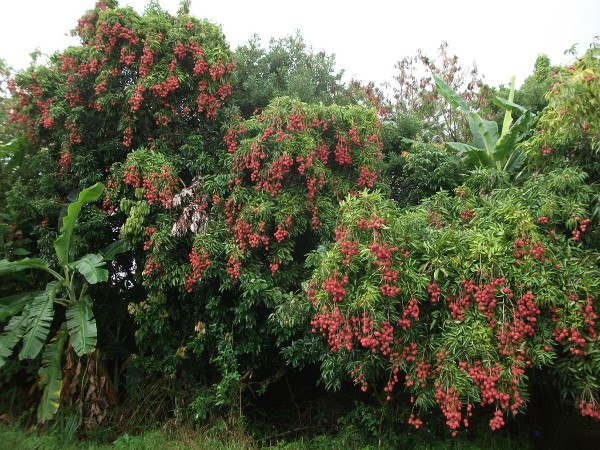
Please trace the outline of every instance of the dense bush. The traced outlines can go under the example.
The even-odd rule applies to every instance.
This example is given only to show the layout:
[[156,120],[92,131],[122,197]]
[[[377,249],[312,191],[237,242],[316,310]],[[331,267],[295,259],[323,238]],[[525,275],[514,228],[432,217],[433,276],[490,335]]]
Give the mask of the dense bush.
[[523,146],[528,154],[532,170],[544,171],[551,167],[570,165],[578,165],[589,174],[593,182],[600,181],[600,119],[597,113],[597,100],[600,93],[600,82],[599,78],[600,66],[599,58],[600,50],[598,43],[594,42],[582,57],[575,60],[567,66],[559,68],[551,74],[553,82],[550,90],[545,94],[549,104],[541,116],[537,127],[537,135]]
[[467,423],[477,407],[494,412],[489,426],[497,430],[504,422],[504,417],[523,411],[528,398],[528,379],[532,369],[556,372],[563,391],[573,397],[584,415],[599,417],[596,394],[600,353],[597,337],[598,254],[585,250],[579,242],[581,229],[571,237],[570,229],[574,217],[589,217],[588,207],[593,191],[585,183],[585,174],[572,169],[561,169],[530,179],[522,188],[512,187],[480,194],[478,189],[459,187],[452,196],[446,192],[432,196],[417,207],[402,211],[375,191],[348,197],[340,207],[335,243],[310,258],[316,269],[305,291],[314,308],[313,331],[324,336],[331,350],[323,363],[323,375],[329,386],[339,387],[345,372],[365,391],[372,385],[385,391],[389,400],[403,387],[415,409],[409,421],[418,428],[420,413],[438,406],[453,434]]
[[[155,369],[174,375],[183,368],[203,373],[206,382],[223,387],[226,382],[238,380],[249,372],[263,382],[284,366],[282,353],[294,338],[310,338],[305,320],[290,324],[285,313],[288,308],[306,310],[299,298],[302,283],[308,276],[303,255],[332,239],[338,201],[357,187],[374,187],[381,167],[380,158],[379,122],[374,112],[361,107],[311,106],[284,97],[273,101],[260,115],[234,123],[225,136],[228,152],[221,155],[224,166],[231,168],[229,174],[214,170],[200,173],[189,186],[174,196],[164,196],[171,188],[171,168],[160,153],[141,150],[131,153],[124,165],[115,166],[112,175],[110,198],[121,199],[118,206],[129,215],[120,233],[137,245],[144,256],[140,261],[142,281],[148,292],[148,299],[129,305],[136,319],[138,344]],[[293,356],[298,364],[303,364],[315,358],[314,352]],[[152,172],[162,184],[155,188],[145,181]],[[229,360],[227,367],[219,364]]]

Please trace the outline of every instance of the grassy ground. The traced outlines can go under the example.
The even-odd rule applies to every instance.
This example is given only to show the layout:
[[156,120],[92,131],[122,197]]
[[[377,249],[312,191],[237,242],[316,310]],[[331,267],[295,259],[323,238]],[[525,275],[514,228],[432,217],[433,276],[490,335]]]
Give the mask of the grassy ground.
[[223,423],[219,423],[209,428],[195,431],[186,427],[166,425],[160,429],[147,430],[138,435],[125,434],[113,440],[109,432],[100,430],[86,436],[79,436],[65,428],[54,427],[44,430],[35,429],[25,430],[16,426],[0,425],[0,447],[9,449],[22,450],[42,449],[47,450],[63,450],[87,449],[91,450],[110,449],[123,449],[142,450],[149,449],[181,450],[188,449],[233,450],[270,448],[284,450],[365,449],[389,448],[424,449],[440,450],[445,449],[496,449],[501,450],[529,448],[529,442],[512,438],[506,434],[486,434],[473,439],[462,438],[438,440],[416,435],[401,437],[393,443],[385,442],[366,442],[365,437],[355,431],[349,429],[341,430],[337,435],[296,436],[289,439],[282,437],[268,441],[261,441],[253,437],[243,430],[232,428]]

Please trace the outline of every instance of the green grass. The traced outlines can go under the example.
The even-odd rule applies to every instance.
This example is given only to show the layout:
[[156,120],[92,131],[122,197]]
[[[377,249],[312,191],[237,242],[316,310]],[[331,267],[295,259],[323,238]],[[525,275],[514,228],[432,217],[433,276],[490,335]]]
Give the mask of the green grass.
[[125,434],[113,439],[108,431],[100,430],[81,438],[55,426],[46,430],[33,429],[25,430],[16,426],[0,425],[0,442],[3,448],[9,448],[17,450],[77,450],[81,449],[96,450],[106,449],[151,450],[159,449],[172,450],[199,450],[203,449],[218,450],[272,449],[285,450],[298,450],[359,449],[363,450],[392,448],[397,449],[434,450],[450,449],[463,450],[491,449],[504,450],[529,448],[529,442],[512,439],[508,435],[485,433],[473,440],[462,437],[455,439],[436,439],[419,434],[397,436],[394,442],[379,442],[367,439],[360,432],[350,429],[343,429],[336,435],[299,436],[277,441],[256,441],[245,431],[229,427],[222,421],[209,428],[196,431],[184,426],[166,425],[162,428],[146,430],[139,435]]
[[15,426],[0,425],[0,441],[2,448],[18,450],[99,450],[115,449],[140,450],[188,450],[214,449],[219,450],[243,450],[255,447],[247,436],[237,433],[223,433],[212,430],[197,432],[184,428],[175,428],[168,430],[156,429],[144,431],[141,435],[124,434],[114,440],[108,442],[97,433],[81,441],[76,437],[66,443],[60,432],[55,430],[43,432],[36,430],[27,431]]

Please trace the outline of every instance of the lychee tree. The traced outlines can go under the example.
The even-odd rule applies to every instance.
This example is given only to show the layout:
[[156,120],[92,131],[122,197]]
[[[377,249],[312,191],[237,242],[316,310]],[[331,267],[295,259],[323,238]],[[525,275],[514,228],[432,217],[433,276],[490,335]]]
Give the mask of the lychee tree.
[[[118,239],[119,233],[132,239],[135,220],[126,221],[136,201],[143,200],[164,223],[176,221],[178,212],[171,206],[173,197],[199,173],[213,173],[220,164],[219,149],[223,150],[221,128],[233,70],[233,56],[219,27],[191,16],[184,7],[173,17],[152,1],[141,16],[131,8],[119,8],[117,1],[98,1],[95,7],[82,17],[72,32],[81,42],[53,55],[46,65],[35,65],[17,74],[8,84],[14,104],[8,119],[22,137],[3,154],[2,164],[10,160],[10,188],[2,197],[0,208],[10,219],[15,235],[28,242],[26,250],[49,261],[52,267],[57,266],[52,245],[57,234],[61,209],[72,191],[102,181],[113,196],[93,207],[86,207],[77,224],[78,239],[73,242],[72,251],[77,255],[92,253]],[[126,325],[127,296],[145,296],[141,284],[142,271],[147,262],[143,242],[110,266],[111,288],[92,292],[93,306],[98,323],[100,349]],[[130,199],[123,190],[118,198],[114,197],[117,181],[109,176],[129,168],[126,187],[133,189]],[[171,253],[187,262],[190,241],[172,239]],[[125,359],[132,348],[130,343],[126,349],[120,348],[117,358]],[[140,185],[136,185],[131,166],[141,174]]]
[[[377,185],[381,169],[381,142],[379,138],[379,122],[375,111],[356,106],[352,107],[309,105],[286,98],[278,98],[259,114],[248,119],[235,121],[225,134],[224,141],[227,151],[222,156],[222,165],[230,168],[229,174],[218,171],[198,173],[192,182],[173,197],[162,198],[169,189],[171,168],[157,152],[151,154],[142,150],[130,154],[125,164],[113,168],[109,197],[120,200],[119,207],[129,215],[121,234],[144,249],[145,258],[140,260],[144,285],[148,291],[148,299],[130,304],[138,327],[137,335],[141,346],[153,347],[152,356],[160,367],[176,369],[186,364],[183,355],[198,362],[210,382],[229,380],[222,373],[211,378],[209,361],[218,359],[222,348],[232,349],[237,359],[233,370],[238,378],[251,369],[259,380],[270,376],[285,365],[282,353],[291,352],[294,339],[307,339],[313,354],[298,355],[298,365],[316,358],[314,351],[320,347],[310,334],[307,319],[286,323],[284,310],[298,306],[307,313],[301,301],[301,285],[310,271],[304,265],[306,253],[331,240],[338,202],[350,192]],[[166,182],[158,189],[150,188],[150,172]],[[193,242],[184,254],[172,250],[189,244],[191,237]]]
[[420,428],[425,411],[440,410],[453,436],[468,425],[475,411],[488,415],[490,428],[499,429],[507,419],[523,411],[528,403],[531,376],[553,380],[562,395],[585,416],[600,420],[598,372],[600,357],[598,342],[598,260],[595,220],[597,213],[597,142],[594,85],[597,80],[597,45],[592,45],[584,56],[555,74],[556,81],[538,125],[538,133],[520,145],[527,155],[525,163],[529,178],[520,187],[512,184],[506,172],[494,169],[474,169],[459,188],[423,200],[419,206],[402,210],[380,193],[365,191],[358,196],[347,198],[340,207],[334,242],[307,258],[315,269],[304,289],[312,309],[312,329],[331,349],[322,364],[322,377],[333,389],[349,378],[364,390],[381,392],[390,401],[406,401],[413,407],[407,422]]
[[594,192],[581,172],[567,167],[531,179],[521,188],[513,187],[480,193],[480,184],[475,175],[453,193],[441,192],[416,207],[401,211],[380,193],[366,191],[347,197],[340,207],[334,242],[310,258],[316,268],[305,288],[313,309],[312,331],[326,341],[331,351],[323,363],[323,376],[330,387],[339,387],[344,373],[364,390],[382,390],[389,401],[397,397],[408,400],[413,408],[408,422],[420,428],[422,413],[439,408],[453,435],[468,426],[472,413],[491,414],[489,425],[493,430],[502,427],[507,417],[523,412],[528,400],[529,375],[535,370],[552,371],[561,391],[577,405],[583,415],[599,419],[598,388],[600,349],[598,342],[598,254],[583,248],[580,239],[587,230],[585,225],[576,237],[567,231],[573,217],[589,217],[589,204]]
[[[558,68],[551,73],[552,84],[550,90],[546,95],[548,105],[544,110],[538,122],[536,135],[522,146],[528,155],[530,169],[534,171],[545,171],[552,167],[579,166],[590,176],[590,181],[597,183],[600,181],[600,120],[597,113],[600,90],[600,46],[596,40],[582,56],[573,60],[571,64]],[[600,209],[597,205],[593,215],[600,218]],[[596,204],[600,204],[599,197]]]

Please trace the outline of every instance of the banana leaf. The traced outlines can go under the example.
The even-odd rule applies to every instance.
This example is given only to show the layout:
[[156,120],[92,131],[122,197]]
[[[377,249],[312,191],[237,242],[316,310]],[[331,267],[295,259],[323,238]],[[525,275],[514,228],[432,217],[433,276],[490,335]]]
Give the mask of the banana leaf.
[[0,145],[0,158],[8,158],[7,167],[10,171],[11,170],[21,165],[25,157],[29,152],[31,150],[31,146],[29,142],[26,138],[21,137],[15,139],[8,143]]
[[473,137],[472,146],[481,149],[485,149],[490,156],[495,151],[495,144],[498,139],[498,128],[496,123],[482,118],[477,113],[473,112],[463,99],[448,85],[440,78],[435,74],[431,73],[437,88],[441,95],[449,102],[452,107],[460,109],[467,117],[470,129]]
[[97,340],[97,328],[91,304],[91,300],[89,296],[85,296],[68,307],[66,314],[68,332],[71,338],[71,343],[78,356],[89,353],[95,349]]
[[62,378],[61,363],[64,346],[68,335],[62,328],[46,347],[43,353],[41,366],[38,372],[39,378],[39,386],[43,388],[42,396],[37,413],[39,422],[51,419],[59,408],[62,384]]
[[82,190],[79,194],[77,201],[73,202],[68,206],[67,213],[64,217],[60,231],[60,235],[55,241],[54,245],[58,260],[62,266],[66,266],[70,261],[70,252],[74,228],[77,219],[84,204],[92,202],[98,199],[104,190],[104,185],[99,182],[92,186]]
[[526,110],[512,125],[506,134],[500,137],[496,145],[495,159],[498,161],[505,161],[509,159],[512,153],[516,151],[517,144],[525,138],[532,128],[535,123],[536,118],[534,114]]
[[10,321],[6,326],[2,335],[0,335],[0,368],[6,363],[6,358],[10,357],[15,346],[21,339],[26,332],[29,319],[29,306],[26,306],[21,314],[16,316],[13,316]]
[[528,110],[522,106],[515,103],[511,101],[498,96],[493,99],[493,103],[507,111],[509,111],[513,114],[518,117],[528,112]]
[[39,295],[42,291],[32,291],[12,295],[0,298],[0,322],[2,322],[22,311],[26,305],[31,303],[35,296]]
[[14,261],[9,261],[5,259],[0,260],[0,276],[14,273],[30,268],[45,269],[49,268],[47,262],[42,259],[38,258],[25,258],[20,260]]
[[94,284],[108,280],[109,271],[101,267],[107,264],[102,255],[98,254],[87,254],[69,266],[73,266],[84,276],[88,283]]
[[56,292],[61,283],[55,282],[50,282],[46,290],[37,296],[35,298],[29,309],[29,318],[26,331],[23,337],[23,344],[19,356],[20,359],[32,359],[36,357],[43,347],[47,338],[54,315],[54,301],[56,297]]
[[525,158],[524,153],[520,150],[514,150],[510,155],[503,169],[505,171],[509,174],[514,181],[518,181],[522,179],[524,174],[522,170]]
[[[512,112],[511,110],[505,108],[505,114],[502,128],[501,132],[501,136],[505,135],[508,131],[513,121]],[[511,76],[510,87],[508,102],[512,103],[514,99],[515,87],[515,76]]]
[[116,255],[126,252],[129,248],[129,243],[123,239],[118,241],[114,242],[106,247],[102,252],[105,261],[109,261],[115,258]]
[[431,73],[437,88],[441,95],[455,108],[460,109],[463,113],[468,114],[472,111],[471,110],[464,100],[447,84],[438,76],[434,73]]
[[[469,122],[474,124],[477,131],[477,136],[474,132],[474,139],[481,142],[484,144],[475,146],[485,150],[491,158],[496,149],[496,144],[499,138],[498,131],[498,126],[496,122],[483,119],[473,111],[468,114]],[[470,128],[473,132],[473,127]]]
[[457,151],[462,160],[469,164],[476,165],[489,168],[494,167],[494,161],[484,149],[477,148],[471,145],[462,143],[454,142],[446,142],[446,145],[452,148]]

